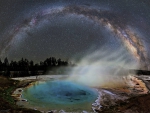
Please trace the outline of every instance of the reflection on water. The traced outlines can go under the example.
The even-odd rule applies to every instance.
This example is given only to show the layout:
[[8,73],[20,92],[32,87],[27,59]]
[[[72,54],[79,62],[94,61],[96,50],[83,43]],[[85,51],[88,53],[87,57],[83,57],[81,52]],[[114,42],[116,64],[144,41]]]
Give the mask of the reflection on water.
[[41,82],[43,83],[38,82],[32,86],[24,89],[23,96],[23,98],[27,99],[29,103],[28,102],[28,106],[32,107],[31,106],[39,108],[43,110],[59,110],[63,109],[66,111],[81,111],[85,110],[87,111],[91,111],[91,105],[96,99],[98,95],[97,91],[96,90],[82,85],[67,81],[63,80],[53,80],[55,81],[51,81]]

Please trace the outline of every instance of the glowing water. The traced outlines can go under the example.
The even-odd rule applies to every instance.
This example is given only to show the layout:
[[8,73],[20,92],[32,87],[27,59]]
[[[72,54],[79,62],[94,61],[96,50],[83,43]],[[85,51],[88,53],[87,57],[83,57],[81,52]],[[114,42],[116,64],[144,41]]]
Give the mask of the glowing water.
[[42,83],[38,83],[30,87],[25,89],[23,93],[23,98],[27,99],[31,106],[37,106],[47,110],[59,110],[63,109],[67,111],[81,111],[86,110],[91,111],[91,106],[92,104],[96,99],[98,95],[95,89],[90,88],[82,85],[67,81],[61,80],[56,80],[54,81],[49,81]]
[[56,110],[54,109],[60,110],[62,109],[68,111],[81,111],[85,110],[87,111],[91,111],[92,104],[96,99],[98,96],[97,92],[93,89],[88,87],[96,87],[105,88],[105,87],[109,88],[122,87],[127,86],[126,81],[125,83],[124,76],[128,76],[128,69],[137,69],[139,65],[139,64],[135,58],[129,53],[128,53],[126,49],[120,49],[116,51],[113,51],[105,49],[100,49],[102,50],[95,51],[90,54],[86,54],[88,55],[82,58],[78,63],[76,67],[75,65],[72,70],[67,69],[69,73],[66,75],[71,75],[64,80],[56,81],[48,81],[43,83],[37,84],[24,90],[23,94],[23,98],[27,99],[29,101],[30,105],[42,107],[43,109],[52,110]]

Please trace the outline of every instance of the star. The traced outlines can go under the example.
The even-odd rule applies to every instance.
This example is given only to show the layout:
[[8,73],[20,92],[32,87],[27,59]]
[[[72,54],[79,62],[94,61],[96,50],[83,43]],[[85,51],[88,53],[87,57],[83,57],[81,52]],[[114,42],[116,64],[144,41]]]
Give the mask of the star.
[[[82,55],[78,57],[83,57],[91,48],[95,48],[95,50],[104,46],[113,50],[119,48],[126,48],[139,63],[149,62],[149,45],[149,40],[148,36],[150,35],[149,31],[150,29],[149,25],[150,23],[149,5],[144,2],[134,1],[109,1],[111,0],[104,1],[100,0],[92,1],[89,0],[85,1],[74,0],[70,1],[63,0],[59,1],[33,1],[35,0],[28,1],[24,1],[8,2],[7,0],[2,2],[1,9],[0,14],[1,15],[0,20],[0,38],[1,42],[0,51],[0,55],[2,59],[6,57],[10,59],[19,59],[23,57],[33,60],[37,61],[37,62],[46,57],[52,56],[59,57],[61,56],[64,59],[71,59],[79,53],[82,53]],[[144,64],[148,68],[149,63]],[[6,6],[2,6],[4,4]]]

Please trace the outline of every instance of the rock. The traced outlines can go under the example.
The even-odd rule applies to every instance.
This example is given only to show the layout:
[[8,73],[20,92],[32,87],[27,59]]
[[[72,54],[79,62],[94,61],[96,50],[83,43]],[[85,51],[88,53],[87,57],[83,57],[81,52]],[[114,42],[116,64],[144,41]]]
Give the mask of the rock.
[[22,90],[20,89],[17,91],[22,92]]
[[59,113],[65,113],[65,111],[64,110],[60,110]]
[[27,99],[23,99],[20,101],[24,101],[27,102]]
[[49,111],[46,113],[55,113],[53,111]]
[[83,113],[89,113],[87,111],[83,111]]

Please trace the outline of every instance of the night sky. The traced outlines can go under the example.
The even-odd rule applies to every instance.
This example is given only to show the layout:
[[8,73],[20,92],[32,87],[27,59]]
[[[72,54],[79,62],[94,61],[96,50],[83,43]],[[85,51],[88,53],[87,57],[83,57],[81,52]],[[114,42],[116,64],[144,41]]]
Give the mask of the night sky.
[[53,56],[57,58],[61,58],[65,60],[74,58],[78,58],[82,57],[90,50],[94,51],[105,46],[105,47],[110,49],[115,50],[122,47],[126,48],[132,56],[139,60],[140,62],[144,62],[144,65],[149,65],[150,49],[150,11],[150,4],[149,0],[1,0],[0,3],[0,53],[1,59],[8,57],[9,60],[18,60],[22,58],[22,57],[39,62],[37,61],[45,60],[45,58]]

